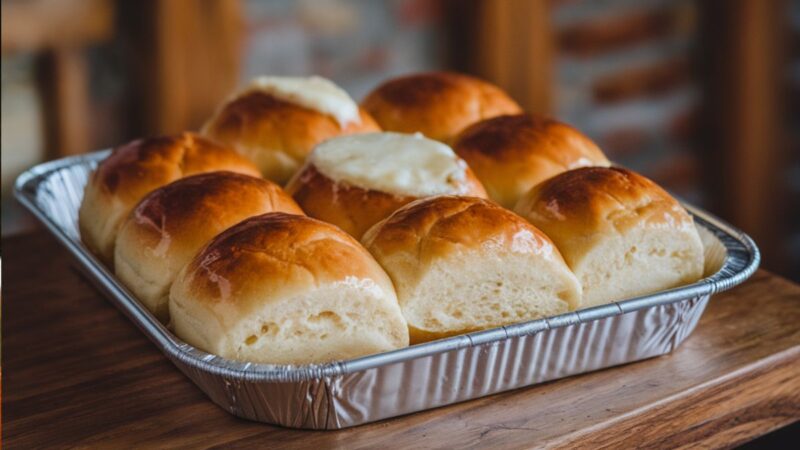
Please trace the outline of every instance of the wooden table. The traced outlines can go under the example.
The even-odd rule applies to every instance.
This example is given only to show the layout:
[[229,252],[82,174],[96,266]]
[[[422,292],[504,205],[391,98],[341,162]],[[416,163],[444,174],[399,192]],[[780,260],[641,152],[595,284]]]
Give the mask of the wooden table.
[[292,430],[236,419],[214,405],[72,267],[68,255],[46,234],[39,232],[3,241],[3,443],[10,448],[38,448],[64,444],[107,448],[248,446],[313,448],[462,447],[490,445],[515,448],[541,446],[587,447],[652,445],[671,448],[700,443],[713,447],[735,445],[800,419],[800,287],[762,270],[744,285],[713,298],[693,335],[671,355],[346,430],[325,432]]

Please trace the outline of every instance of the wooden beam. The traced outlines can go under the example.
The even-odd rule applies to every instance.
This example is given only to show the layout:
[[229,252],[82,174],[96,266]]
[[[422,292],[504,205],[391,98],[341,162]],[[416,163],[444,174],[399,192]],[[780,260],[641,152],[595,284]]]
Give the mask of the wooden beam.
[[85,152],[89,150],[89,131],[90,99],[87,62],[82,48],[65,47],[48,50],[39,55],[36,66],[36,78],[41,106],[46,155],[48,159]]
[[210,116],[214,109],[238,84],[242,24],[239,0],[208,1],[204,0],[175,0],[167,1],[147,0],[133,3],[121,2],[121,24],[128,47],[133,96],[130,100],[135,112],[129,132],[132,136],[171,133],[198,128]]
[[781,1],[741,0],[712,0],[701,3],[701,28],[704,48],[699,61],[704,68],[705,100],[702,129],[705,150],[704,180],[711,195],[709,207],[753,236],[763,250],[765,267],[780,271],[785,260],[783,241],[786,236],[782,218],[786,198],[783,173],[786,159],[783,118],[784,58],[783,42],[786,35],[786,3]]
[[554,99],[553,92],[553,67],[554,39],[551,27],[550,9],[548,0],[506,0],[502,1],[475,0],[463,2],[447,2],[448,15],[458,16],[459,20],[450,19],[450,52],[456,53],[455,69],[474,73],[502,87],[529,112],[552,113]]
[[106,41],[112,37],[114,26],[114,8],[110,0],[31,0],[27,1],[2,1],[2,53],[21,52],[40,52],[55,47],[81,47],[91,43]]
[[521,70],[515,73],[513,92],[517,93],[516,97],[525,109],[531,112],[548,114],[553,111],[555,98],[554,67],[555,42],[549,0],[517,0],[519,10],[512,13],[514,30],[513,41],[521,43],[519,51],[520,59],[518,63]]

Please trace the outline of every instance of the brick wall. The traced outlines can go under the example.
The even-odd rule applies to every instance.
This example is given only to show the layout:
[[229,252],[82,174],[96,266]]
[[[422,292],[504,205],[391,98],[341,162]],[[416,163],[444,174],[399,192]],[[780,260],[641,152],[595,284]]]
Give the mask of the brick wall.
[[301,74],[318,74],[332,79],[359,99],[380,82],[391,76],[409,72],[442,68],[445,50],[443,43],[439,2],[424,0],[393,0],[389,1],[353,0],[323,0],[301,1],[279,0],[266,2],[247,0],[245,4],[247,35],[242,77],[243,81],[260,74],[292,75]]
[[677,194],[694,202],[702,203],[703,195],[696,180],[699,162],[693,147],[694,120],[701,97],[691,64],[697,37],[695,4],[691,1],[629,0],[608,0],[602,1],[553,1],[552,6],[556,37],[556,115],[580,128],[597,141],[614,161],[645,173]]

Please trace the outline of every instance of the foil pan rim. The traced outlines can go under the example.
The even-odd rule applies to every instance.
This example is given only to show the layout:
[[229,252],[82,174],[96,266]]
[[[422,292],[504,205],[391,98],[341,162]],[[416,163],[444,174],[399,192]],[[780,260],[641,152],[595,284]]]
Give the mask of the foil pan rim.
[[95,164],[107,156],[110,150],[96,152],[64,158],[37,165],[18,176],[13,192],[18,201],[37,217],[77,260],[82,267],[100,287],[110,293],[118,307],[153,341],[168,355],[191,367],[228,378],[246,381],[273,382],[285,382],[334,377],[460,349],[498,342],[510,338],[536,334],[541,331],[564,327],[682,300],[715,294],[740,284],[752,275],[760,265],[760,251],[752,239],[740,230],[705,211],[685,203],[684,207],[693,215],[697,224],[713,234],[725,247],[727,254],[721,268],[713,274],[690,285],[550,317],[452,337],[388,352],[324,364],[296,365],[257,364],[230,360],[204,352],[179,340],[169,330],[150,314],[82,244],[75,236],[71,236],[38,206],[36,196],[42,181],[53,173],[75,165]]

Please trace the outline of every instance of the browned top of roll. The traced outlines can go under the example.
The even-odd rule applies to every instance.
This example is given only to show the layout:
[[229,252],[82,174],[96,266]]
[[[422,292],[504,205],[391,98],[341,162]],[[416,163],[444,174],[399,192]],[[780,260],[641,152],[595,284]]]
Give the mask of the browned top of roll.
[[116,235],[120,225],[139,201],[151,191],[183,177],[200,173],[224,170],[256,176],[261,176],[255,165],[232,149],[192,133],[184,133],[177,135],[140,139],[116,148],[109,157],[102,161],[89,178],[79,212],[79,225],[82,239],[89,249],[108,264],[112,263]]
[[385,220],[377,224],[364,235],[362,243],[374,253],[379,253],[385,257],[396,252],[410,252],[415,254],[419,262],[423,263],[456,251],[473,250],[480,251],[488,245],[503,246],[519,253],[547,253],[549,257],[561,258],[548,237],[520,216],[490,201],[475,197],[453,196],[437,196],[414,201],[397,210]]
[[310,216],[322,219],[339,227],[352,236],[359,237],[371,226],[378,221],[386,217],[400,206],[413,200],[417,197],[395,195],[366,188],[337,183],[318,171],[313,164],[309,164],[286,186],[286,190],[299,203]]
[[[332,137],[349,134],[380,131],[379,127],[373,119],[364,109],[360,109],[360,123],[349,123],[343,129],[335,118],[325,113],[284,100],[262,91],[251,90],[229,101],[203,126],[203,134],[236,147],[241,153],[251,156],[258,164],[264,176],[282,184],[286,182],[292,174],[303,162],[305,158],[317,144]],[[276,158],[259,152],[276,153],[282,155]]]
[[357,132],[381,131],[373,118],[364,110],[360,108],[361,123],[350,123],[343,130],[336,119],[328,114],[281,99],[262,91],[253,90],[228,102],[206,126],[204,131],[212,136],[229,137],[244,141],[276,134],[281,136],[286,149],[291,150],[298,156],[303,156],[320,141],[330,137]]
[[466,155],[481,154],[499,163],[518,163],[535,157],[548,159],[568,170],[582,157],[599,162],[607,162],[606,157],[596,144],[578,130],[567,124],[542,116],[530,114],[521,114],[517,115],[504,115],[476,123],[465,130],[457,139],[455,150]]
[[[307,164],[300,173],[287,184],[286,190],[309,215],[337,225],[352,236],[359,238],[378,221],[385,218],[401,206],[417,199],[417,196],[392,193],[333,180],[321,172],[312,164]],[[486,196],[486,192],[471,170],[467,166],[465,179],[462,187],[466,195],[479,196]]]
[[470,126],[457,137],[454,146],[455,152],[467,162],[487,189],[491,197],[507,208],[513,208],[517,200],[533,186],[564,171],[587,166],[609,166],[609,162],[601,150],[587,137],[571,126],[539,115],[522,114],[518,115],[506,115],[485,120]]
[[[394,291],[388,277],[367,251],[357,241],[335,226],[309,217],[279,213],[270,213],[248,219],[234,226],[217,236],[184,269],[184,277],[194,298],[198,301],[213,304],[233,303],[239,311],[255,305],[240,305],[242,301],[263,303],[280,301],[309,291],[311,287],[329,283],[371,280],[387,291]],[[265,286],[270,286],[268,298],[252,293],[264,291]]]
[[124,223],[120,230],[115,243],[114,265],[116,275],[159,319],[166,321],[168,317],[167,293],[179,270],[184,266],[217,234],[247,218],[266,213],[279,211],[294,214],[304,214],[291,197],[275,184],[265,179],[225,171],[200,174],[181,179],[153,191],[143,199]]
[[477,78],[449,72],[432,72],[405,76],[389,80],[372,91],[361,104],[370,113],[384,130],[412,133],[419,132],[430,138],[449,143],[461,130],[474,123],[484,119],[504,114],[512,114],[521,112],[520,106],[498,87]]
[[692,219],[679,203],[665,191],[653,182],[637,173],[621,168],[587,167],[564,172],[534,187],[517,205],[516,211],[536,224],[557,241],[564,239],[588,239],[592,234],[621,233],[636,225],[679,227],[693,226]]
[[91,183],[97,185],[109,195],[117,196],[120,200],[137,202],[142,196],[156,188],[187,175],[219,170],[230,170],[259,177],[259,172],[249,160],[228,147],[190,132],[185,132],[178,135],[140,139],[116,148],[109,157],[101,162],[92,177]]
[[135,209],[129,220],[131,228],[127,237],[135,241],[136,245],[154,248],[166,239],[196,249],[218,233],[246,217],[269,211],[277,211],[302,215],[302,211],[292,198],[277,185],[265,179],[229,172],[211,172],[184,178],[156,190],[146,196]]

